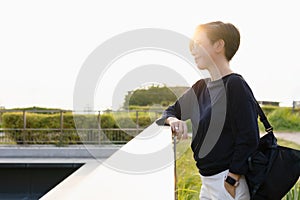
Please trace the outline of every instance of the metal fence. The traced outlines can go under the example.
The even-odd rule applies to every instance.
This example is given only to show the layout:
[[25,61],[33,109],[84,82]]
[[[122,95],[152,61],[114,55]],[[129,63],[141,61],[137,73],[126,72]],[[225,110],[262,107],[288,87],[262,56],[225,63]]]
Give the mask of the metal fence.
[[[74,111],[58,110],[6,110],[2,109],[0,112],[0,125],[2,125],[2,117],[4,113],[15,112],[22,114],[22,123],[23,127],[14,128],[10,127],[0,127],[0,145],[13,145],[50,144],[58,145],[59,146],[77,144],[92,144],[96,145],[103,144],[125,144],[138,134],[143,131],[145,127],[140,127],[139,124],[140,113],[144,113],[148,111],[129,110],[123,111],[86,111],[80,112],[94,117],[97,124],[94,128],[89,127],[85,128],[64,128],[64,114],[68,112],[76,113]],[[58,114],[59,112],[60,118],[59,127],[55,128],[32,128],[27,126],[27,113],[48,114]],[[135,115],[135,126],[118,128],[102,128],[101,121],[101,115],[106,114],[111,114],[114,112],[116,115],[116,112],[124,114]],[[158,117],[160,113],[159,111],[152,111],[153,120]]]
[[66,145],[77,144],[92,144],[96,145],[103,144],[124,144],[133,138],[139,133],[145,129],[143,128],[132,128],[124,129],[112,128],[100,129],[102,130],[94,129],[39,129],[27,128],[26,130],[22,129],[14,129],[0,128],[0,144],[21,144],[25,145],[34,144],[52,144],[60,146]]

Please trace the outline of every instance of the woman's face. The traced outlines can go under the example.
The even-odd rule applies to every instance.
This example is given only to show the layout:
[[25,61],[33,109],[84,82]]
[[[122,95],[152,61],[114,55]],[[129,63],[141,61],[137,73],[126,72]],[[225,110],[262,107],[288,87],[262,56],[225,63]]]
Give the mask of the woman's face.
[[203,30],[195,33],[195,34],[192,41],[191,40],[190,48],[191,52],[195,59],[195,62],[198,68],[202,70],[205,69],[207,69],[213,65],[213,59],[214,51],[213,46],[211,43],[211,42],[207,36],[207,34]]

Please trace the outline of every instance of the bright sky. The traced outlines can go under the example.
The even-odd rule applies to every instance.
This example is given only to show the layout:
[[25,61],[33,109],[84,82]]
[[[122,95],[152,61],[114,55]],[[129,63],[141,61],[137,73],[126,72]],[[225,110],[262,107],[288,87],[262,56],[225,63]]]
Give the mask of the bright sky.
[[[300,14],[296,0],[279,1],[269,0],[262,1],[256,0],[247,1],[233,0],[221,1],[211,0],[203,1],[199,0],[191,1],[158,0],[144,1],[137,0],[125,1],[118,0],[102,1],[63,1],[59,0],[47,1],[32,0],[22,1],[0,1],[0,56],[1,77],[0,82],[0,105],[7,108],[33,106],[53,107],[69,109],[73,109],[73,95],[76,79],[82,65],[91,52],[104,42],[112,37],[127,31],[142,28],[159,28],[172,30],[190,37],[198,24],[218,20],[235,24],[241,32],[241,47],[230,65],[235,72],[242,74],[249,84],[258,100],[265,100],[278,101],[291,106],[292,100],[300,100],[299,62],[300,30],[299,24]],[[138,53],[125,56],[112,66],[120,74],[111,72],[102,81],[108,80],[107,88],[98,88],[95,97],[95,102],[100,98],[102,103],[95,103],[96,110],[111,107],[112,97],[111,91],[126,72],[117,67],[121,63],[133,66],[152,63],[169,65],[169,67],[176,62],[177,66],[186,65],[176,57],[160,52],[149,52],[145,51],[143,56]],[[191,83],[197,80],[197,76],[191,74]],[[105,96],[98,94],[100,90],[107,91]],[[189,69],[181,72],[188,73]]]

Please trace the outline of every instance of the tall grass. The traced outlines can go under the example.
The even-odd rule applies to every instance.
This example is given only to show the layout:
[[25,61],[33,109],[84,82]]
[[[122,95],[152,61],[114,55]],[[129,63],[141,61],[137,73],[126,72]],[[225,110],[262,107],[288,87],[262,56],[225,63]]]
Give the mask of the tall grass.
[[177,177],[177,188],[178,200],[190,200],[199,199],[199,193],[201,185],[201,183],[200,176],[193,157],[193,153],[190,147],[189,148],[190,142],[190,140],[181,140],[177,145],[177,150],[176,154],[177,160],[176,159]]
[[288,193],[285,197],[285,200],[300,200],[300,183],[298,182]]
[[[292,108],[288,107],[275,107],[265,106],[261,108],[264,110],[264,111],[269,121],[273,127],[275,131],[286,132],[299,132],[300,130],[300,113],[299,109],[293,111]],[[264,128],[262,124],[263,123],[259,123],[260,130],[263,132]]]

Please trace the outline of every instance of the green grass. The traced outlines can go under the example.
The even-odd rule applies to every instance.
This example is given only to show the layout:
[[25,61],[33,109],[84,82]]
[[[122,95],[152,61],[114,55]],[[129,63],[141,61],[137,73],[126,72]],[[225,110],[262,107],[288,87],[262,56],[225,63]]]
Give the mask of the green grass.
[[181,140],[177,145],[177,149],[176,154],[177,158],[176,162],[177,174],[177,186],[178,200],[188,200],[199,199],[199,193],[201,185],[201,183],[200,176],[193,157],[193,153],[190,147],[190,140]]
[[288,193],[285,197],[285,200],[300,200],[300,185],[299,180],[298,182]]
[[0,136],[0,145],[16,145],[17,143],[13,140],[7,136]]
[[[300,110],[296,108],[293,112],[291,107],[281,107],[263,106],[262,108],[268,119],[270,123],[277,132],[300,132]],[[264,131],[264,128],[261,122],[259,122],[259,127],[262,132]]]
[[[192,200],[199,199],[199,193],[201,185],[200,175],[194,161],[193,156],[193,152],[189,146],[191,141],[189,140],[181,140],[177,145],[177,149],[176,154],[177,158],[176,162],[177,174],[177,186],[178,200]],[[290,192],[286,195],[285,200],[300,200],[300,183],[298,182]],[[283,146],[292,147],[290,148],[300,149],[300,145],[294,143],[286,140],[278,139],[278,144]]]

